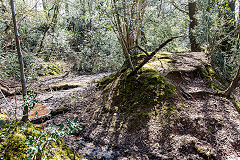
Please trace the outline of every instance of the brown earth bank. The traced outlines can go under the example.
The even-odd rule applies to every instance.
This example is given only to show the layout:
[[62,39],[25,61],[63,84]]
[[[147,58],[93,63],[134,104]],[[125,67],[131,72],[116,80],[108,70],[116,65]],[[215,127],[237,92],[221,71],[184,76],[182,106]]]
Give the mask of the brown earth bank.
[[[75,78],[78,85],[72,88],[56,87],[60,84],[68,85],[74,81],[74,77],[63,80],[47,80],[49,86],[41,86],[42,89],[38,96],[40,103],[46,106],[52,113],[56,108],[63,107],[67,108],[67,112],[55,112],[56,114],[48,119],[42,126],[46,126],[51,123],[56,126],[78,117],[82,130],[71,135],[64,137],[64,142],[76,151],[89,159],[192,159],[215,159],[220,160],[240,158],[240,118],[236,103],[238,101],[240,89],[238,88],[232,96],[236,98],[233,104],[233,98],[226,98],[215,94],[217,90],[225,89],[223,85],[215,79],[214,73],[203,52],[197,52],[173,54],[164,52],[158,54],[149,62],[134,76],[128,78],[129,70],[119,71],[97,82],[96,81],[105,75],[90,77],[82,77],[76,76]],[[8,103],[14,103],[14,99],[7,97]],[[86,83],[79,85],[87,78],[92,79]],[[5,102],[1,98],[1,105],[6,106]]]

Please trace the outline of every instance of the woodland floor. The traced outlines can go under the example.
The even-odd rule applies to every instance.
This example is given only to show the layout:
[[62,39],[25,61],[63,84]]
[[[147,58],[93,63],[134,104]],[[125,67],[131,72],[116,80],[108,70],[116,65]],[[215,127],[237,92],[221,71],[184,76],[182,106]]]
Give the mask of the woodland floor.
[[[40,110],[44,110],[43,115],[59,108],[67,108],[62,112],[52,116],[40,126],[44,127],[51,123],[56,126],[78,117],[82,130],[75,134],[64,137],[64,141],[78,153],[90,159],[183,159],[210,159],[235,160],[240,159],[240,115],[230,100],[219,96],[211,95],[199,95],[202,91],[215,92],[207,86],[207,82],[200,75],[184,72],[195,70],[200,63],[207,61],[203,53],[196,54],[188,53],[173,56],[174,63],[173,68],[181,70],[183,74],[177,75],[172,72],[170,73],[165,71],[166,66],[162,65],[162,74],[166,76],[172,81],[180,86],[186,95],[186,97],[177,97],[174,103],[177,111],[173,114],[166,117],[169,123],[162,125],[158,116],[152,115],[150,119],[144,124],[145,128],[135,131],[123,127],[125,122],[124,117],[117,113],[108,113],[103,111],[104,102],[103,101],[102,91],[96,89],[96,81],[111,73],[106,73],[91,75],[69,75],[63,78],[63,75],[52,77],[45,77],[32,84],[38,93],[36,99],[39,101],[36,107],[40,106]],[[15,115],[15,105],[20,106],[22,103],[21,96],[17,94],[16,98],[12,96],[0,99],[0,107],[9,112],[10,115]],[[240,90],[238,87],[234,94],[238,100],[240,94]],[[21,109],[17,109],[17,117],[21,117]],[[160,65],[155,66],[160,68]]]

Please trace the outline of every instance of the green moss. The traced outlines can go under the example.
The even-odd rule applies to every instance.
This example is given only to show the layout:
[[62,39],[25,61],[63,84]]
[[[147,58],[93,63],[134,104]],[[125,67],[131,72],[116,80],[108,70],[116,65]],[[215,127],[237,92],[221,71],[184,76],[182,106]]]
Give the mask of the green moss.
[[60,65],[49,62],[45,62],[41,63],[37,71],[37,74],[40,76],[55,75],[60,74],[62,71],[62,67],[61,69]]
[[[199,69],[200,69],[201,73],[200,71],[202,77],[206,79],[208,81],[207,84],[208,87],[215,90],[223,90],[223,89],[220,85],[213,81],[211,80],[214,79],[218,79],[218,80],[221,78],[217,77],[217,76],[216,72],[214,70],[211,65],[212,64],[204,63],[202,61],[201,65],[197,66],[194,66]],[[202,66],[203,64],[204,66],[204,67]]]
[[176,110],[176,106],[173,105],[167,102],[162,106],[162,112],[165,114],[173,114]]
[[225,94],[225,92],[223,91],[218,91],[217,94],[221,96],[224,96]]
[[171,58],[172,54],[173,53],[167,52],[159,52],[153,57],[160,58],[164,58],[162,57],[167,58]]
[[240,114],[240,105],[238,101],[234,98],[230,98],[230,99],[235,107]]
[[212,67],[207,67],[208,72],[212,75],[214,76],[216,74]]
[[219,89],[217,90],[223,90],[223,88],[218,84],[213,82],[211,83],[210,84],[210,88],[215,90]]
[[171,65],[172,60],[173,61],[171,57],[171,53],[167,52],[160,52],[156,54],[150,61],[151,62],[149,62],[142,67],[142,70],[146,70],[151,69],[157,71],[163,68],[166,69],[170,69]]
[[160,74],[152,68],[145,68],[139,72],[141,73],[131,77],[124,75],[116,81],[114,81],[115,85],[112,89],[113,84],[111,84],[108,89],[111,92],[110,97],[111,100],[109,105],[106,99],[107,105],[103,108],[104,112],[117,113],[117,112],[130,118],[128,122],[129,129],[133,128],[136,130],[137,127],[143,127],[149,119],[152,112],[156,106],[161,107],[165,103],[165,110],[170,111],[167,113],[173,113],[175,108],[175,107],[167,102],[171,99],[170,97],[176,93],[174,85],[169,82]]
[[26,153],[27,149],[27,145],[26,144],[27,140],[25,135],[21,133],[13,133],[15,134],[10,134],[9,138],[5,141],[5,146],[7,149],[8,150],[4,152],[6,153],[4,157],[6,157],[6,159],[10,158],[14,160],[23,159],[27,159],[28,155]]
[[204,148],[198,147],[197,150],[198,154],[205,159],[215,159],[215,158],[214,154]]
[[8,112],[6,112],[2,110],[0,110],[0,120],[5,120],[9,119],[9,117],[7,113]]
[[27,136],[38,136],[39,134],[35,128],[31,123],[28,123],[28,125],[23,131],[23,133]]
[[[146,56],[146,54],[144,53],[139,53],[141,54],[137,54],[136,57],[139,58],[145,58]],[[148,54],[151,54],[149,51]]]
[[[158,103],[165,99],[169,96],[175,93],[175,91],[174,87],[169,84],[163,76],[162,76],[157,72],[151,69],[147,70],[145,70],[141,73],[135,77],[129,77],[131,78],[121,80],[118,87],[119,96],[115,97],[121,101],[119,101],[121,108],[118,108],[123,111],[123,108],[128,107],[128,110],[130,110],[134,111],[135,108],[144,107],[148,105],[153,105]],[[122,106],[124,105],[125,107]]]
[[18,123],[14,123],[16,124],[8,124],[3,127],[0,129],[0,133],[5,136],[4,140],[0,145],[0,158],[15,160],[22,160],[29,159],[30,157],[34,159],[41,159],[64,160],[70,160],[75,158],[76,160],[81,159],[82,159],[78,154],[74,154],[72,150],[66,146],[64,144],[60,138],[55,138],[48,133],[39,129],[35,129],[35,127],[30,123],[24,124]]
[[116,76],[115,75],[117,74],[110,74],[112,75],[106,76],[103,78],[97,81],[97,84],[98,88],[102,88],[106,87],[106,85],[110,83],[114,80]]
[[9,122],[9,115],[7,114],[8,113],[0,109],[0,129],[2,125],[3,126],[8,120]]
[[[172,99],[174,94],[176,94],[176,87],[158,72],[160,71],[158,67],[161,66],[161,61],[166,59],[166,63],[169,63],[171,54],[159,53],[151,59],[149,63],[145,64],[142,69],[140,69],[136,75],[132,76],[128,76],[131,70],[124,65],[118,72],[99,81],[99,86],[102,86],[105,104],[105,105],[102,109],[104,114],[105,112],[112,114],[117,113],[119,121],[123,121],[125,129],[128,130],[136,131],[144,127],[153,116],[151,115],[170,114],[174,113],[177,107],[173,105]],[[142,61],[146,54],[138,54],[136,60],[138,64]],[[161,117],[170,117],[164,115]],[[161,110],[162,107],[165,108]],[[164,109],[166,112],[163,112]]]

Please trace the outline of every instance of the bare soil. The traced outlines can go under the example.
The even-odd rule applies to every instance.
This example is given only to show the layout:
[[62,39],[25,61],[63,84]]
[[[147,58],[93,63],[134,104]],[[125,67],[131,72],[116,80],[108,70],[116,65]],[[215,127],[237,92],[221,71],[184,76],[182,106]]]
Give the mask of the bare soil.
[[[240,159],[240,115],[231,100],[223,97],[209,94],[201,94],[201,92],[216,92],[208,86],[208,81],[200,73],[198,69],[201,64],[207,62],[205,55],[200,53],[184,53],[171,56],[173,63],[171,70],[166,69],[166,67],[161,69],[162,73],[169,78],[171,82],[178,85],[187,96],[180,96],[176,95],[174,99],[174,105],[176,109],[173,112],[164,114],[165,116],[159,116],[158,112],[162,108],[156,108],[152,111],[151,118],[142,123],[143,127],[137,130],[132,129],[127,122],[126,117],[119,112],[107,112],[104,110],[105,104],[103,91],[96,88],[96,81],[104,76],[109,74],[85,75],[81,76],[73,75],[63,78],[61,76],[45,78],[32,85],[37,89],[38,93],[37,98],[41,104],[52,110],[63,106],[69,108],[68,112],[55,115],[51,119],[44,123],[44,127],[51,123],[56,126],[78,117],[79,123],[83,129],[75,134],[64,137],[64,142],[80,154],[90,159],[154,159],[158,160],[165,159],[174,159],[178,160],[191,159],[199,159],[234,160]],[[10,115],[15,115],[15,102],[19,107],[22,103],[21,96],[15,96],[0,99],[0,107],[8,111]],[[233,96],[239,99],[240,90],[238,87]],[[17,108],[17,116],[21,117],[21,110]],[[67,88],[55,87],[62,85],[68,84]],[[180,71],[176,74],[171,71]],[[76,87],[71,88],[71,84]]]

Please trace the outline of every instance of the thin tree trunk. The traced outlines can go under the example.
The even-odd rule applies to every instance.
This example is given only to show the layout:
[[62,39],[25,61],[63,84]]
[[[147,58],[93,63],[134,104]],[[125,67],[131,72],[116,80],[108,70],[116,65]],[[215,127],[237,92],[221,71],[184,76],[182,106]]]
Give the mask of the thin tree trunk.
[[[17,24],[16,20],[14,4],[14,0],[10,0],[11,5],[12,15],[13,22],[15,35],[16,46],[17,50],[18,58],[20,66],[20,72],[22,88],[23,99],[24,101],[24,99],[27,94],[26,79],[25,80],[24,68],[23,57],[21,51],[19,38]],[[23,113],[23,117],[22,119],[25,123],[28,119],[28,108],[27,104],[24,108]]]
[[[53,8],[54,9],[54,13],[50,23],[49,24],[47,23],[44,31],[43,36],[41,40],[39,48],[38,53],[42,51],[43,45],[43,41],[44,43],[45,37],[46,37],[49,30],[49,29],[53,29],[51,30],[55,31],[56,23],[57,25],[57,20],[59,13],[59,11],[61,0],[57,0],[56,3]],[[48,20],[50,20],[50,16],[46,13],[47,7],[46,9],[47,5],[45,1],[43,1],[43,7]]]
[[50,28],[51,27],[47,24],[46,23],[47,27],[46,25],[43,36],[41,40],[39,48],[38,53],[41,52],[41,51],[43,47],[43,43],[48,31]]

